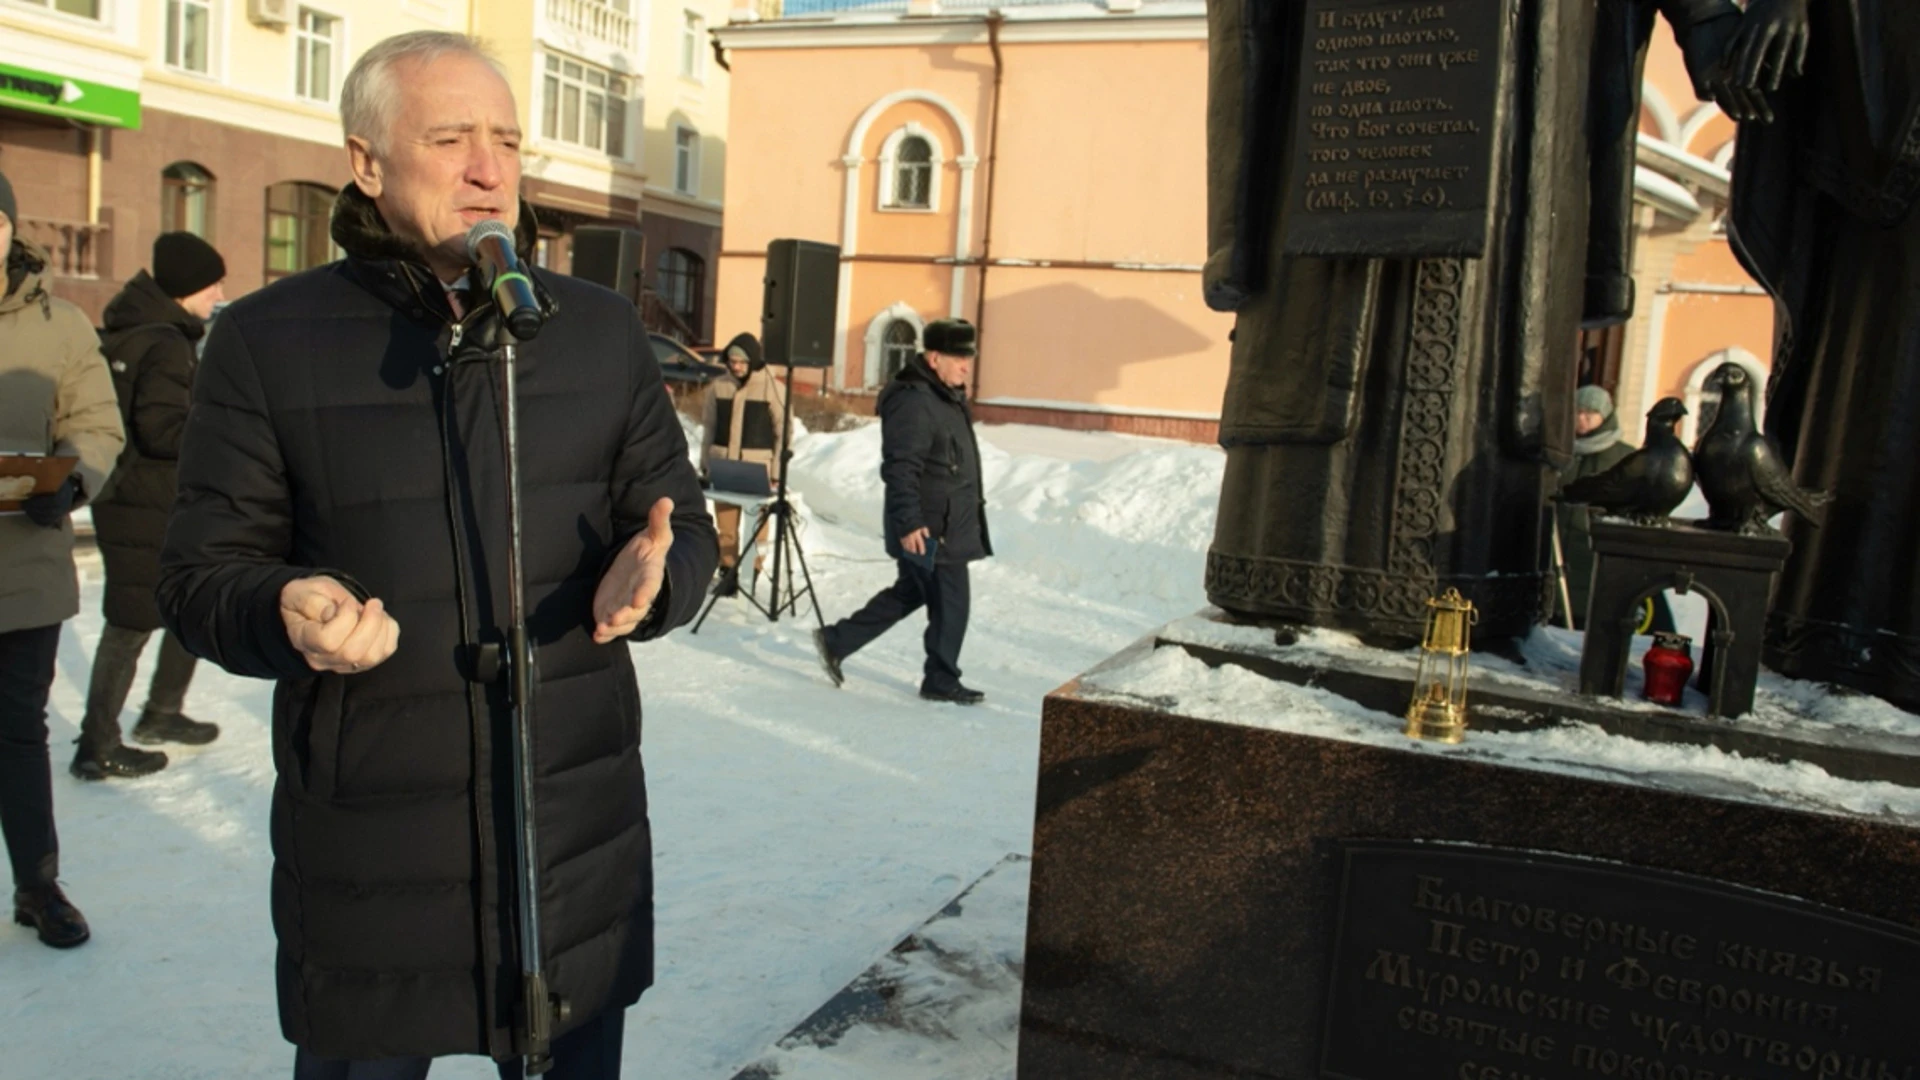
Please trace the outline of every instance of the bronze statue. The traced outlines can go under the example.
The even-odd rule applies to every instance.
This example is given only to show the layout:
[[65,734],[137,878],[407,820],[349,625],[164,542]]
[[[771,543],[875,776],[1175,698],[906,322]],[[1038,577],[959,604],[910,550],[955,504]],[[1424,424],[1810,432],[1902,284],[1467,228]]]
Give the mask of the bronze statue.
[[[1418,641],[1428,597],[1455,587],[1481,610],[1484,638],[1523,635],[1538,621],[1549,579],[1543,571],[1543,507],[1552,469],[1565,462],[1572,440],[1573,346],[1582,318],[1617,319],[1632,297],[1625,278],[1641,58],[1658,10],[1680,33],[1696,83],[1742,105],[1734,83],[1713,84],[1707,74],[1741,24],[1729,0],[1518,0],[1500,33],[1464,44],[1506,71],[1486,101],[1447,100],[1445,117],[1478,107],[1493,131],[1486,194],[1489,226],[1483,256],[1370,257],[1321,248],[1293,255],[1284,246],[1291,220],[1314,209],[1288,199],[1309,159],[1299,144],[1303,66],[1332,62],[1309,31],[1351,21],[1353,41],[1367,40],[1369,20],[1421,17],[1421,5],[1345,6],[1322,0],[1219,0],[1209,4],[1209,251],[1204,284],[1208,304],[1237,315],[1220,435],[1229,456],[1206,582],[1210,600],[1230,612],[1258,619],[1347,629],[1385,645]],[[1353,49],[1354,65],[1385,64],[1389,76],[1421,60]],[[1416,100],[1387,102],[1388,113],[1425,108]],[[1591,195],[1594,262],[1586,260]]]
[[1906,709],[1920,709],[1920,413],[1920,176],[1920,5],[1906,0],[1753,0],[1728,65],[1730,79],[1762,96],[1743,112],[1734,169],[1731,233],[1742,262],[1776,299],[1776,342],[1766,425],[1788,456],[1799,487],[1832,493],[1823,528],[1789,517],[1787,530],[1794,548],[1776,593],[1768,630],[1767,663],[1787,675],[1837,683],[1876,694]]
[[1596,7],[1587,117],[1590,148],[1590,185],[1589,234],[1583,324],[1593,328],[1626,321],[1634,309],[1634,288],[1630,270],[1634,230],[1633,197],[1644,66],[1657,15],[1666,19],[1681,47],[1697,98],[1715,101],[1731,114],[1750,108],[1750,94],[1743,85],[1724,77],[1720,64],[1741,25],[1740,9],[1727,0],[1600,0]]

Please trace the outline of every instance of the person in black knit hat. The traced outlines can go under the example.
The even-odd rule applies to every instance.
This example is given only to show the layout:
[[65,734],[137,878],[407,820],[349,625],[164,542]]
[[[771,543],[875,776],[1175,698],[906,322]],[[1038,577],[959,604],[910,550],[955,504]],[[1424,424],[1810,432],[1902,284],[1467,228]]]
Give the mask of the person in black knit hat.
[[[198,343],[214,306],[223,299],[224,260],[210,244],[189,232],[170,232],[155,240],[151,271],[137,273],[104,310],[104,342],[128,438],[110,484],[92,513],[106,572],[103,612],[107,624],[96,652],[78,747],[69,771],[85,780],[143,776],[167,766],[167,755],[124,745],[120,718],[142,654],[153,632],[161,627],[154,591],[159,575],[159,552],[176,492],[176,464],[188,413]],[[196,661],[169,632],[162,639],[146,704],[131,732],[136,743],[202,745],[218,737],[218,726],[190,719],[182,710]]]

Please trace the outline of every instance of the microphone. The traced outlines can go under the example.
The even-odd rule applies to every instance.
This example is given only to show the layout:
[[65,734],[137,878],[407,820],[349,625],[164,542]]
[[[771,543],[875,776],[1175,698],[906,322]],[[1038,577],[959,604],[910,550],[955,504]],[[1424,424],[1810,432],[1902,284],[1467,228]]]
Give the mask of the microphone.
[[473,226],[467,237],[468,256],[490,280],[490,293],[506,327],[513,337],[521,341],[533,340],[543,326],[545,317],[536,298],[531,280],[522,270],[514,248],[513,232],[503,223],[494,219],[486,219]]

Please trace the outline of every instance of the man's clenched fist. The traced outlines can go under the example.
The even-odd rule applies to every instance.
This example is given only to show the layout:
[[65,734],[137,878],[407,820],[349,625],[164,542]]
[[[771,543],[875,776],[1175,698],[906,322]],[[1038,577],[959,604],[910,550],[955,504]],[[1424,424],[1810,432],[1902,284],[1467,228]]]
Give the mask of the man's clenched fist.
[[295,580],[283,587],[280,596],[280,610],[290,641],[314,671],[348,674],[362,672],[380,664],[395,653],[401,628],[386,612],[382,601],[374,598],[362,604],[345,587],[331,577],[319,576]]

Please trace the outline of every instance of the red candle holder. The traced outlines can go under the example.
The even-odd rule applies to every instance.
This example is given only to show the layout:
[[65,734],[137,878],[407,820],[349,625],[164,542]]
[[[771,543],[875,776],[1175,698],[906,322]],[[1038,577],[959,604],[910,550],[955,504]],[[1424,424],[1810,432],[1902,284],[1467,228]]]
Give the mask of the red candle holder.
[[1691,638],[1675,633],[1656,633],[1654,646],[1649,649],[1643,659],[1644,682],[1643,697],[1660,705],[1677,706],[1682,704],[1685,688],[1695,666],[1690,652]]

